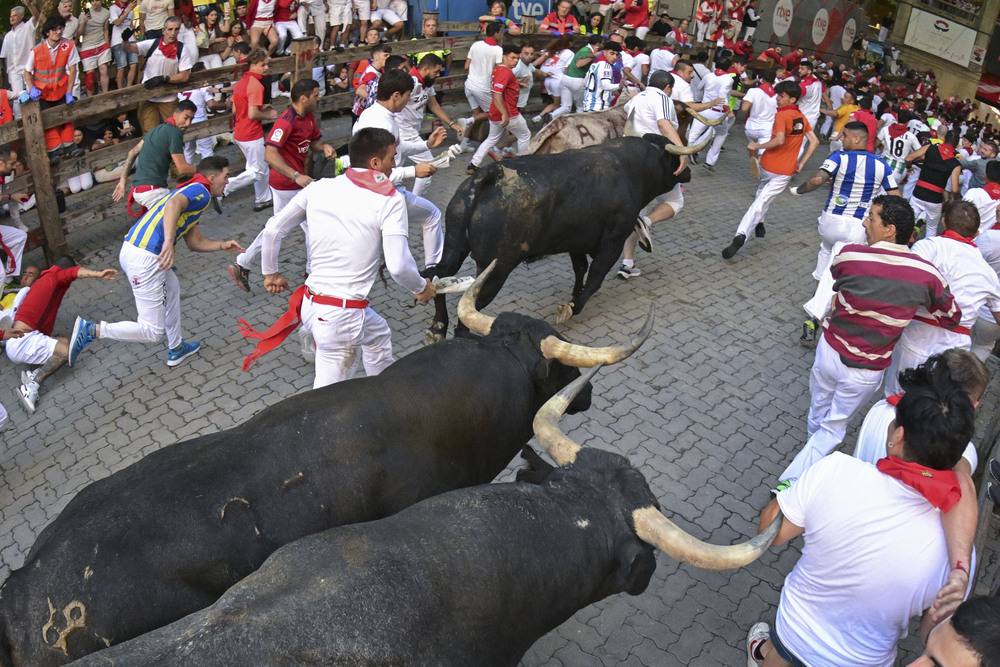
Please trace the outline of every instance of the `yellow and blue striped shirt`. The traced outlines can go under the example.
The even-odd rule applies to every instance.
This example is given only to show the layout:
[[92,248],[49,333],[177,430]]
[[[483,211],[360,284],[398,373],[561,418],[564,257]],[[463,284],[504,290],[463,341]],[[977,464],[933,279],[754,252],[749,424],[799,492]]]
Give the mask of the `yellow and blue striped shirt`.
[[175,190],[161,200],[150,209],[135,223],[126,236],[125,242],[158,255],[162,250],[164,236],[163,215],[167,202],[180,193],[188,199],[188,205],[178,218],[174,242],[174,246],[199,221],[201,214],[211,206],[211,196],[209,191],[202,183],[190,183]]

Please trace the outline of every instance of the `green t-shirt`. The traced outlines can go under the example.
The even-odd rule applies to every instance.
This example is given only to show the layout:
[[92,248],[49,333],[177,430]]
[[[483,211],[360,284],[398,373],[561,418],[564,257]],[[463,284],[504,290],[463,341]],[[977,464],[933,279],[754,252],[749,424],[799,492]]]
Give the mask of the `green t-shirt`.
[[136,160],[136,169],[133,181],[134,186],[150,185],[156,187],[168,187],[169,168],[172,163],[172,154],[183,154],[183,131],[172,124],[164,122],[157,126],[143,137],[143,145]]
[[594,53],[588,44],[576,52],[566,69],[564,75],[574,78],[585,78],[590,63],[582,68],[579,67],[575,64],[577,60],[581,58],[592,57]]

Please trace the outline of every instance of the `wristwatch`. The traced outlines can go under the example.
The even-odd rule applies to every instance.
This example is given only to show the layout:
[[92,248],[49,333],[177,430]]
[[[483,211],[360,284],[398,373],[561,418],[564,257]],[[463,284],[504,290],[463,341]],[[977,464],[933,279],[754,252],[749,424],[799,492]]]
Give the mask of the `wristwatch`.
[[300,174],[300,172],[298,171],[293,171],[293,173],[291,177],[291,180],[295,181]]

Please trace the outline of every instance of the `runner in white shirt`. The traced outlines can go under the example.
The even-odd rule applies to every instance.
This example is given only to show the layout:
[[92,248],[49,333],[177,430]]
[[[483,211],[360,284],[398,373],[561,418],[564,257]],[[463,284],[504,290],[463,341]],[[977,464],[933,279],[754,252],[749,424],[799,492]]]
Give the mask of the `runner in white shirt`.
[[32,48],[36,45],[34,37],[39,15],[39,11],[32,0],[25,0],[24,4],[30,9],[31,15],[26,22],[24,18],[25,12],[24,7],[18,6],[13,7],[10,12],[10,31],[4,36],[2,47],[0,47],[0,58],[4,58],[8,75],[8,83],[15,96],[26,90],[23,72]]
[[[503,24],[499,22],[487,23],[484,40],[476,42],[470,47],[464,68],[468,73],[464,89],[471,111],[471,119],[462,126],[467,130],[475,123],[487,121],[492,100],[491,90],[493,69],[502,61],[502,47],[496,42],[496,36],[502,34]],[[467,137],[460,142],[463,150],[470,145]]]
[[[403,195],[393,187],[389,175],[395,163],[396,138],[389,132],[375,127],[356,131],[348,147],[353,167],[339,177],[312,182],[290,201],[280,214],[270,219],[263,232],[262,265],[267,290],[273,294],[287,290],[288,282],[279,272],[278,258],[283,237],[301,224],[306,232],[307,253],[311,270],[304,286],[295,291],[290,301],[291,310],[301,317],[302,324],[316,342],[314,389],[354,377],[361,356],[367,376],[374,376],[393,362],[390,330],[387,322],[370,307],[367,297],[377,276],[384,250],[386,266],[394,280],[421,301],[431,300],[436,293],[431,282],[420,275],[407,244],[407,206]],[[342,202],[332,208],[330,201]]]
[[[773,87],[775,79],[775,70],[769,69],[761,73],[762,82],[760,86],[750,89],[745,95],[742,102],[741,109],[745,114],[745,132],[749,143],[765,144],[771,137],[777,106],[777,98]],[[756,179],[760,179],[759,164],[759,154],[764,151],[748,151],[751,168],[751,175]]]
[[621,84],[613,83],[613,66],[617,60],[621,47],[617,42],[606,42],[604,46],[603,59],[592,63],[589,67],[584,80],[584,111],[602,111],[610,108],[612,99],[621,88]]
[[1000,204],[1000,162],[992,161],[986,165],[986,184],[981,188],[970,188],[962,199],[971,203],[977,208],[980,218],[979,234],[992,229],[998,224],[997,214],[998,204]]
[[[564,44],[572,44],[572,35],[565,35],[559,37],[548,44],[542,54],[539,70],[542,74],[543,91],[552,97],[552,101],[530,120],[537,125],[542,121],[544,115],[558,109],[561,105],[560,97],[563,77],[566,69],[575,54],[570,48],[558,48]],[[537,59],[535,65],[539,65]]]
[[882,145],[882,158],[893,172],[896,181],[902,187],[906,182],[908,178],[915,184],[916,178],[915,174],[911,176],[905,161],[905,157],[914,151],[920,148],[920,143],[915,134],[904,125],[896,122],[885,126],[878,132],[876,146]]
[[[985,361],[991,354],[1000,335],[1000,326],[994,321],[990,312],[984,307],[972,328],[971,335],[971,350],[980,360]],[[981,255],[995,272],[1000,274],[1000,229],[990,229],[976,236],[975,242]]]
[[679,56],[672,51],[669,47],[664,46],[653,50],[649,56],[649,75],[651,76],[654,71],[664,71],[668,72],[674,69]]
[[[189,100],[196,105],[195,115],[191,121],[191,125],[207,120],[207,110],[209,101],[214,99],[216,89],[211,85],[193,90],[177,93],[177,100]],[[184,153],[186,161],[190,164],[196,164],[195,157],[196,147],[201,159],[214,155],[215,136],[209,136],[185,142]]]
[[[838,83],[831,86],[827,92],[830,104],[829,108],[835,110],[839,108],[842,104],[842,98],[847,89],[842,85]],[[833,126],[834,118],[831,116],[827,116],[823,124],[821,131],[817,132],[817,135],[828,136]]]
[[[701,114],[707,119],[712,120],[723,118],[722,122],[714,127],[715,135],[705,158],[704,167],[710,171],[714,171],[724,142],[735,120],[735,114],[726,102],[732,94],[734,82],[742,76],[746,66],[746,56],[737,55],[731,59],[727,57],[716,58],[716,71],[706,78],[702,99],[703,103],[720,98],[725,101],[705,109]],[[692,124],[688,132],[688,145],[699,144],[712,128],[696,119]]]
[[389,70],[379,79],[376,102],[362,113],[353,129],[353,135],[368,126],[388,130],[396,139],[397,150],[394,154],[397,168],[391,171],[392,182],[404,197],[409,222],[418,224],[422,227],[425,268],[435,265],[440,261],[443,250],[443,233],[441,227],[441,212],[433,203],[406,190],[402,183],[405,177],[429,177],[436,169],[427,162],[418,162],[415,167],[403,166],[405,160],[440,145],[446,137],[446,131],[442,126],[433,131],[427,140],[404,140],[401,135],[396,114],[404,109],[410,98],[414,83],[409,74],[398,70]]

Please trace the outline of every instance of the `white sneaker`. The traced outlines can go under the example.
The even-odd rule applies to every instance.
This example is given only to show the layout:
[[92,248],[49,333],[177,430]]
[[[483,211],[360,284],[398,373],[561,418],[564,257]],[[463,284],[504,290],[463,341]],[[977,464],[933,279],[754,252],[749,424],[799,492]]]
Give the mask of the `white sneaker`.
[[35,382],[35,378],[37,373],[37,369],[33,370],[26,370],[21,372],[21,380],[23,385],[28,385]]
[[38,398],[39,386],[35,381],[28,384],[19,386],[17,393],[19,400],[28,413],[33,414],[35,411]]
[[313,362],[315,359],[315,345],[314,340],[309,332],[304,328],[306,327],[300,325],[297,329],[301,347],[301,353],[304,359],[308,362]]
[[748,633],[747,640],[747,667],[760,667],[764,662],[755,658],[754,655],[758,651],[760,646],[769,638],[769,633],[770,629],[768,624],[763,622],[758,622],[751,627]]
[[641,270],[634,265],[630,267],[623,263],[620,267],[618,272],[618,276],[624,279],[629,279],[641,275]]

